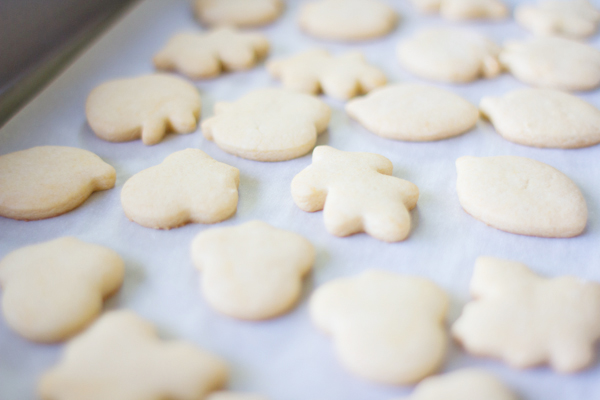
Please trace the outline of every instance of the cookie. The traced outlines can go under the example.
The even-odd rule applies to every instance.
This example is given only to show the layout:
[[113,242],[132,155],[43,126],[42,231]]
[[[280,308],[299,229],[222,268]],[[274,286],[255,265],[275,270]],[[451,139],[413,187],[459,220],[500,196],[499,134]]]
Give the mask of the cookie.
[[276,317],[290,310],[300,298],[303,277],[310,271],[315,260],[315,251],[313,245],[305,238],[295,233],[275,228],[263,221],[251,221],[238,226],[205,230],[195,237],[191,247],[193,263],[202,273],[202,292],[211,306],[220,312],[232,317],[248,320],[260,320]]
[[429,13],[439,12],[445,18],[451,20],[491,19],[502,19],[508,17],[508,9],[502,0],[412,0],[413,5],[422,12]]
[[385,3],[379,0],[313,0],[302,5],[299,20],[300,27],[307,33],[317,38],[342,41],[356,41],[372,39],[387,35],[395,28],[399,17],[395,10]]
[[265,396],[249,393],[236,392],[224,391],[217,391],[219,392],[214,392],[209,395],[205,400],[269,400]]
[[206,33],[196,33],[192,32],[180,33],[172,37],[164,48],[157,53],[153,59],[155,67],[162,70],[175,70],[193,79],[200,79],[211,78],[219,75],[224,71],[238,71],[250,69],[256,65],[258,61],[266,56],[269,50],[269,42],[263,34],[240,32],[232,28],[219,28]]
[[322,91],[327,95],[340,100],[347,100],[360,94],[367,93],[376,88],[385,85],[386,77],[382,70],[367,63],[363,55],[359,52],[350,52],[337,56],[333,56],[323,49],[312,49],[287,58],[267,62],[267,69],[273,76],[281,80],[286,88],[312,94],[317,94]]
[[443,362],[447,346],[447,338],[444,323],[449,303],[448,297],[444,291],[427,279],[402,275],[382,270],[368,270],[355,277],[337,279],[319,287],[310,298],[310,314],[315,326],[332,337],[337,355],[342,363],[348,370],[365,379],[375,382],[394,385],[412,384],[435,372]]
[[310,95],[282,89],[261,89],[252,92],[231,103],[217,102],[215,106],[215,115],[202,123],[202,131],[205,138],[214,141],[222,150],[240,157],[260,161],[283,161],[303,156],[312,150],[316,143],[317,136],[325,131],[330,120],[331,110],[324,102]]
[[323,211],[325,226],[329,233],[342,237],[364,232],[382,241],[391,242],[402,241],[408,237],[411,227],[410,211],[416,206],[419,195],[417,186],[405,180],[392,176],[393,166],[390,160],[378,154],[359,152],[346,152],[327,146],[317,146],[313,152],[312,163],[292,179],[291,192],[296,205],[301,209],[308,212]]
[[575,96],[561,91],[549,89],[522,89],[513,91],[501,97],[485,97],[481,100],[480,107],[481,111],[492,123],[498,133],[508,140],[524,145],[547,148],[578,148],[590,146],[600,143],[600,110],[589,103]]
[[536,34],[541,36],[558,35],[574,38],[581,38],[589,36],[593,34],[597,31],[600,20],[600,12],[590,3],[586,0],[572,0],[568,1],[542,0],[535,4],[524,4],[518,5],[515,9],[515,19],[520,25]]
[[195,13],[198,20],[207,25],[212,26],[217,26],[222,25],[244,27],[255,27],[268,24],[276,20],[281,14],[284,8],[284,4],[282,0],[195,0]]
[[464,83],[473,81],[480,78],[492,78],[501,73],[501,67],[497,57],[501,50],[494,42],[475,32],[456,28],[428,28],[417,32],[414,36],[399,43],[397,50],[397,54],[400,65],[414,75],[430,80],[452,83]]
[[473,369],[464,369],[440,375],[429,377],[423,380],[406,400],[497,400],[518,400],[518,397],[499,380],[493,375],[482,370],[471,368]]
[[42,400],[75,400],[138,399],[157,400],[161,399],[184,400],[202,399],[211,392],[222,388],[227,379],[227,367],[221,359],[200,349],[193,344],[181,341],[163,341],[159,339],[153,325],[130,311],[114,311],[105,314],[86,331],[69,342],[59,363],[43,374],[39,382],[38,391]]
[[86,112],[88,123],[97,136],[107,141],[116,142],[132,141],[141,138],[144,144],[151,145],[159,143],[164,137],[167,132],[190,133],[196,130],[201,108],[200,96],[195,86],[185,80],[169,74],[151,74],[134,78],[114,80],[102,84],[94,89],[88,97],[86,104]]
[[452,335],[460,341],[469,353],[497,358],[516,368],[525,368],[548,364],[557,372],[572,373],[590,366],[595,358],[596,344],[600,338],[600,283],[583,281],[575,277],[565,276],[549,279],[538,276],[522,263],[481,256],[476,263],[470,287],[474,300],[466,305],[461,315],[452,327]]
[[226,164],[216,161],[199,149],[187,149],[170,154],[162,163],[139,172],[126,181],[121,192],[121,202],[126,216],[131,220],[143,226],[158,229],[171,229],[190,223],[212,224],[228,219],[236,212],[238,200],[239,170]]
[[457,190],[460,203],[465,211],[477,219],[492,227],[508,232],[524,235],[544,237],[572,237],[581,234],[585,228],[588,214],[586,202],[580,190],[566,175],[546,164],[524,157],[511,156],[477,157],[466,156],[456,160],[457,174]]
[[0,156],[0,216],[21,220],[36,220],[54,217],[65,213],[78,207],[94,192],[113,188],[116,180],[116,170],[93,153],[82,149],[60,146],[40,146]]
[[102,312],[103,300],[118,290],[122,284],[124,273],[124,264],[118,254],[107,248],[98,245],[86,243],[72,237],[64,237],[44,243],[22,247],[10,253],[0,261],[0,285],[3,289],[2,308],[4,316],[9,326],[22,336],[33,341],[46,343],[61,341],[77,333],[94,320]]
[[473,128],[477,123],[479,116],[479,110],[472,104],[456,94],[434,86],[407,83],[388,86],[375,90],[365,97],[352,100],[345,107],[347,113],[370,131],[384,138],[409,141],[428,141],[444,139],[459,135]]
[[499,56],[500,62],[514,77],[523,82],[533,86],[571,91],[582,91],[594,89],[600,85],[600,50],[586,44],[571,40],[555,37],[541,37],[523,41],[513,41],[506,44]]

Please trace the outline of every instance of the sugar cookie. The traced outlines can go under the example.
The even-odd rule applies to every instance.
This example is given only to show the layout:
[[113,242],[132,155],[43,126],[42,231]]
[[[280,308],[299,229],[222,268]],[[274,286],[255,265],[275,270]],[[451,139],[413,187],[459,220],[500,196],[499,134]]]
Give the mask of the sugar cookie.
[[517,396],[495,377],[483,370],[475,369],[464,369],[440,375],[429,377],[423,380],[406,400],[518,400]]
[[261,395],[249,393],[236,392],[224,391],[218,391],[210,394],[205,400],[267,400],[269,399]]
[[360,122],[365,128],[378,135],[390,139],[412,141],[428,141],[444,139],[459,135],[473,128],[479,117],[479,111],[474,105],[456,94],[434,86],[407,83],[388,86],[375,90],[365,97],[350,101],[346,106],[346,112],[353,118]]
[[508,232],[524,235],[546,237],[572,237],[581,234],[585,228],[588,214],[585,199],[577,186],[567,176],[550,166],[541,162],[523,157],[512,156],[478,157],[460,157],[456,163],[458,176],[457,183],[457,191],[460,202],[465,211],[477,219],[492,227]]
[[241,32],[231,28],[219,28],[206,33],[196,33],[192,32],[180,33],[172,37],[164,48],[157,53],[153,59],[156,68],[163,70],[176,70],[193,79],[199,79],[215,77],[225,71],[235,71],[249,69],[256,65],[259,60],[265,57],[269,50],[269,42],[263,34]]
[[216,161],[199,149],[185,149],[171,154],[160,164],[137,173],[124,183],[121,195],[121,202],[126,215],[131,220],[143,226],[158,229],[171,229],[190,223],[212,224],[229,218],[236,212],[238,200],[239,170],[226,164]]
[[194,264],[202,273],[202,291],[208,302],[217,310],[231,317],[250,320],[260,320],[276,317],[290,310],[296,303],[301,293],[302,279],[311,269],[315,259],[314,247],[307,239],[295,233],[275,228],[263,221],[252,221],[235,227],[218,228],[202,231],[194,240],[191,247]]
[[442,363],[446,353],[447,341],[444,323],[449,303],[447,294],[435,284],[425,278],[405,276],[382,270],[368,270],[357,276],[338,279],[319,287],[310,298],[310,315],[315,325],[324,332],[332,336],[336,352],[342,364],[352,372],[366,379],[381,383],[399,385],[415,383],[436,371]]
[[497,132],[505,138],[519,144],[538,147],[563,148],[578,148],[590,146],[600,143],[600,110],[580,98],[561,91],[549,89],[521,89],[509,93],[501,97],[484,97],[480,104],[481,111],[493,124]]
[[80,331],[98,316],[102,310],[103,300],[119,289],[123,280],[124,272],[123,261],[116,252],[98,245],[86,243],[72,237],[64,237],[44,243],[23,247],[10,253],[0,261],[0,285],[3,289],[2,308],[4,316],[9,326],[25,338],[39,342],[55,342],[63,340]]
[[508,17],[508,9],[502,0],[411,0],[415,7],[422,12],[429,13],[439,12],[445,18],[451,20],[490,19],[500,19]]
[[303,5],[300,12],[299,23],[301,28],[310,35],[323,39],[345,41],[355,41],[371,39],[386,35],[394,29],[398,19],[398,15],[395,10],[385,3],[379,0],[314,0]]
[[600,50],[586,44],[571,40],[555,37],[540,37],[524,41],[513,41],[506,44],[499,56],[500,62],[519,80],[530,85],[563,90],[576,91],[592,90],[600,85]]
[[83,149],[59,146],[40,146],[0,156],[0,216],[21,220],[38,220],[58,216],[74,209],[81,205],[93,192],[110,189],[115,186],[116,172],[114,168],[103,161],[95,154]]
[[407,70],[417,76],[436,81],[455,83],[465,83],[481,78],[491,78],[496,76],[502,71],[497,57],[501,49],[492,41],[474,32],[455,28],[430,28],[419,31],[414,36],[399,43],[397,53],[400,64]]
[[254,91],[231,103],[219,102],[215,104],[215,115],[202,123],[202,131],[206,139],[215,141],[220,148],[229,153],[248,159],[260,161],[281,161],[296,158],[307,154],[315,146],[318,135],[326,130],[331,114],[331,109],[322,101],[310,95],[282,89],[263,89]]
[[531,31],[535,34],[544,36],[553,35],[559,35],[576,38],[580,38],[589,36],[596,32],[600,21],[600,12],[590,3],[586,0],[571,0],[569,1],[543,0],[535,4],[520,4],[515,9],[515,20],[522,26]]
[[268,24],[276,20],[284,10],[284,4],[282,0],[195,0],[195,9],[196,17],[204,24],[211,26],[225,25],[243,27],[254,27]]
[[389,160],[381,155],[370,153],[341,151],[328,146],[317,146],[313,152],[312,164],[295,176],[291,185],[291,192],[296,205],[303,210],[309,212],[324,210],[323,214],[326,228],[331,234],[342,237],[364,232],[380,240],[390,242],[402,241],[409,236],[411,225],[411,218],[409,212],[416,206],[419,195],[417,186],[405,180],[392,176],[393,166]]
[[286,88],[312,94],[317,94],[322,91],[329,96],[342,100],[347,100],[360,94],[367,93],[376,88],[385,85],[386,77],[382,70],[367,63],[363,55],[358,52],[350,52],[337,56],[333,56],[323,49],[312,49],[287,58],[270,61],[267,65],[268,71],[274,76],[281,79]]
[[548,363],[558,372],[572,373],[590,366],[595,358],[595,345],[600,338],[600,283],[583,281],[575,277],[565,276],[549,279],[538,276],[522,263],[481,256],[477,261],[471,282],[471,293],[475,300],[466,305],[462,314],[452,327],[452,333],[471,354],[499,358],[516,368],[526,368]]
[[151,74],[134,78],[114,80],[102,84],[94,89],[88,97],[86,105],[86,112],[88,123],[96,135],[105,140],[115,142],[131,141],[141,138],[144,144],[151,145],[159,143],[168,131],[173,131],[177,133],[192,133],[196,128],[200,113],[201,103],[200,96],[195,86],[182,79],[172,75],[164,74]]
[[181,341],[163,341],[159,339],[153,325],[129,311],[114,311],[105,314],[87,330],[67,344],[62,358],[57,365],[42,375],[38,389],[40,397],[45,400],[73,400],[140,399],[157,400],[161,399],[184,400],[202,399],[210,393],[223,387],[227,379],[227,367],[221,359],[200,349],[193,344]]

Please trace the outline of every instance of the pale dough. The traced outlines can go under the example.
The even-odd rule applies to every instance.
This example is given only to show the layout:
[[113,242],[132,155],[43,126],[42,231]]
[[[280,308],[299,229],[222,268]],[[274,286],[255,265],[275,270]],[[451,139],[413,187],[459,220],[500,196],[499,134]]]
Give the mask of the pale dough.
[[462,314],[452,327],[452,333],[470,353],[481,356],[488,356],[501,359],[513,367],[522,368],[532,367],[548,363],[558,372],[571,373],[588,367],[594,362],[597,342],[600,338],[600,283],[583,281],[570,275],[549,279],[538,276],[522,263],[481,256],[476,263],[470,287],[474,300],[466,305]]
[[382,70],[367,63],[363,55],[359,52],[350,52],[337,56],[333,56],[327,51],[323,49],[312,49],[287,58],[269,61],[267,68],[272,75],[281,80],[286,88],[317,95],[321,91],[330,96],[340,100],[347,100],[360,94],[367,93],[376,88],[385,85],[386,77]]
[[313,212],[322,210],[326,228],[331,234],[342,237],[364,232],[380,240],[390,242],[402,241],[408,237],[411,227],[410,211],[416,206],[419,195],[417,186],[405,180],[392,176],[393,166],[390,160],[378,154],[359,152],[346,152],[327,146],[317,146],[313,152],[312,164],[295,176],[291,185],[291,192],[296,205],[304,211]]
[[206,230],[197,235],[191,246],[192,258],[195,265],[202,273],[201,285],[203,294],[213,308],[231,317],[249,320],[260,320],[276,317],[290,310],[297,302],[301,293],[303,277],[310,271],[315,260],[315,251],[313,245],[305,238],[295,233],[275,228],[263,221],[251,221],[235,227],[218,228]]
[[419,31],[413,36],[400,42],[397,49],[397,53],[400,64],[407,70],[417,76],[430,80],[454,83],[465,83],[481,78],[491,78],[500,74],[501,68],[498,58],[500,48],[494,42],[475,32],[458,28],[428,28]]
[[226,164],[216,161],[199,149],[186,149],[171,154],[161,164],[144,170],[136,174],[126,181],[121,192],[121,202],[126,215],[131,220],[143,226],[158,229],[169,229],[179,227],[188,223],[198,223],[209,224],[219,222],[229,218],[236,212],[238,200],[239,170]]
[[117,171],[95,154],[83,149],[59,146],[40,146],[0,156],[0,216],[21,220],[36,220],[58,216],[79,207],[94,191],[111,189],[115,184]]
[[590,146],[600,143],[600,111],[591,104],[575,96],[561,91],[550,89],[519,89],[500,97],[485,97],[481,100],[480,107],[481,111],[493,124],[497,132],[505,138],[519,144],[538,147],[563,148],[578,148]]
[[317,136],[325,131],[330,120],[331,110],[324,102],[313,96],[284,89],[261,89],[252,92],[232,103],[218,102],[215,106],[215,115],[202,123],[202,131],[206,139],[215,141],[220,148],[229,153],[248,159],[262,161],[283,161],[303,156],[312,150],[316,143]]
[[436,371],[442,364],[446,353],[447,343],[445,319],[450,300],[445,292],[431,281],[419,277],[405,276],[382,270],[370,269],[352,278],[341,278],[322,285],[315,291],[310,300],[310,317],[318,328],[332,337],[336,352],[342,364],[350,371],[365,379],[383,384],[400,385],[415,383]]
[[510,156],[480,157],[465,156],[458,159],[456,163],[457,171],[457,190],[460,203],[466,212],[490,226],[508,232],[524,235],[546,237],[572,237],[581,234],[585,228],[588,214],[586,202],[581,192],[574,182],[561,172],[544,163],[524,157]]
[[210,392],[223,388],[228,376],[227,366],[221,359],[200,349],[193,344],[181,341],[163,341],[159,339],[153,325],[130,311],[114,311],[105,314],[86,331],[69,342],[66,346],[62,357],[59,363],[43,374],[40,380],[38,390],[40,397],[44,400],[127,400],[131,399],[158,400],[191,400],[204,399]]
[[86,104],[86,112],[88,123],[97,136],[107,141],[120,142],[135,140],[141,138],[144,144],[151,145],[159,143],[168,131],[179,133],[191,133],[196,129],[201,109],[201,102],[199,92],[194,85],[176,76],[165,74],[151,74],[134,78],[114,80],[102,84],[94,89],[88,97]]
[[477,107],[461,97],[449,91],[433,86],[407,83],[388,86],[376,90],[364,97],[350,101],[346,106],[346,112],[373,133],[386,138],[398,140],[413,141],[428,141],[444,139],[459,135],[473,128],[478,120],[479,114]]
[[502,19],[508,17],[508,8],[502,0],[411,0],[416,8],[425,13],[432,13],[439,12],[445,18],[451,20],[490,19]]
[[284,2],[281,0],[195,0],[195,9],[196,17],[204,24],[211,26],[225,25],[243,27],[254,27],[268,24],[276,20],[284,10]]
[[518,23],[535,34],[543,36],[554,35],[560,35],[575,38],[581,38],[589,36],[596,32],[600,21],[600,12],[591,3],[586,0],[542,0],[534,4],[524,4],[518,5],[515,9],[515,18]]

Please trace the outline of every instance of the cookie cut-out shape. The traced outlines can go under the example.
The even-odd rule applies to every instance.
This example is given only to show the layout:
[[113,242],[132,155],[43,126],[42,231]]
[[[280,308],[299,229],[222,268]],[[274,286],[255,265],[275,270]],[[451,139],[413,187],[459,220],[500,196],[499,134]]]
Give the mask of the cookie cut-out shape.
[[141,138],[143,143],[147,145],[153,145],[158,143],[163,139],[167,132],[190,133],[196,129],[201,109],[201,102],[199,93],[195,86],[179,77],[167,74],[151,74],[134,78],[114,80],[104,83],[97,87],[89,94],[86,104],[86,112],[88,123],[97,136],[107,141],[116,142],[132,141]]
[[600,20],[600,11],[595,8],[591,3],[586,0],[573,0],[567,1],[543,0],[535,4],[522,4],[517,6],[515,10],[515,18],[518,23],[535,34],[542,36],[559,35],[574,38],[581,38],[589,36],[593,34],[597,31]]
[[195,13],[198,20],[204,24],[211,26],[223,26],[254,27],[266,25],[276,20],[281,14],[284,8],[284,4],[282,0],[195,0]]
[[301,28],[310,35],[323,39],[343,41],[356,41],[372,39],[386,35],[394,29],[399,17],[395,10],[385,3],[379,0],[314,0],[303,5],[300,12],[299,23]]
[[314,96],[283,89],[263,89],[254,91],[231,103],[219,102],[215,104],[215,115],[202,123],[202,131],[206,139],[214,141],[222,150],[240,157],[260,161],[283,161],[303,156],[314,148],[318,135],[325,131],[330,120],[331,110],[324,102]]
[[266,397],[261,395],[250,393],[237,392],[223,391],[218,391],[210,394],[205,400],[270,400]]
[[397,49],[398,59],[402,67],[417,76],[430,80],[453,83],[464,83],[473,81],[480,78],[492,78],[500,74],[501,68],[498,58],[500,48],[494,42],[475,32],[454,28],[430,28],[419,31],[412,37],[400,42]]
[[375,90],[365,97],[352,100],[346,106],[346,112],[353,118],[360,122],[365,128],[378,135],[390,139],[412,141],[427,141],[438,140],[452,137],[462,134],[474,127],[479,117],[479,110],[473,104],[453,93],[433,86],[417,84],[397,84]]
[[481,100],[480,107],[481,111],[492,123],[498,133],[508,140],[524,145],[547,148],[578,148],[590,146],[600,143],[600,111],[591,104],[575,96],[561,91],[549,89],[521,89],[509,93],[501,97],[485,97]]
[[296,303],[301,293],[303,277],[310,271],[315,259],[314,247],[307,239],[295,233],[275,228],[263,221],[251,221],[235,227],[217,228],[204,231],[197,235],[192,244],[192,257],[195,265],[202,273],[202,292],[211,306],[220,312],[235,318],[250,320],[260,320],[276,317],[290,310]]
[[40,146],[0,156],[0,216],[20,220],[36,220],[54,217],[65,213],[78,207],[94,192],[113,188],[116,180],[116,170],[91,151],[63,146]]
[[177,400],[190,400],[203,399],[211,392],[222,388],[227,379],[228,373],[226,364],[219,358],[202,350],[191,343],[180,341],[163,341],[158,338],[154,326],[130,311],[114,311],[105,314],[86,331],[69,342],[59,363],[41,376],[38,389],[41,398],[45,400],[80,400],[133,399],[156,400],[168,399]]
[[121,202],[126,215],[131,220],[143,226],[158,229],[171,229],[190,223],[212,224],[228,219],[236,212],[238,200],[239,170],[226,164],[216,161],[199,149],[187,149],[170,154],[160,165],[146,169],[134,175],[124,184],[121,194]]
[[590,366],[595,358],[596,344],[600,338],[600,283],[583,281],[570,275],[549,279],[538,276],[522,263],[488,257],[479,257],[476,262],[470,288],[474,300],[466,305],[461,315],[452,327],[453,336],[460,341],[469,353],[501,359],[515,368],[527,368],[548,363],[557,372],[572,373]]
[[410,211],[416,206],[419,195],[417,186],[405,180],[392,176],[393,168],[392,162],[383,156],[372,153],[341,151],[328,146],[317,146],[313,152],[312,164],[295,176],[291,185],[291,193],[297,206],[308,213],[323,210],[325,226],[329,233],[342,237],[364,232],[382,241],[395,242],[405,240],[410,233],[411,223]]
[[427,279],[401,275],[387,271],[372,269],[354,277],[337,279],[321,286],[315,291],[310,300],[310,314],[315,326],[332,337],[336,352],[342,364],[350,371],[365,379],[384,384],[401,385],[415,383],[436,371],[442,363],[446,353],[447,339],[444,323],[449,303],[448,297],[444,291]]
[[439,12],[445,18],[451,20],[491,19],[502,19],[508,17],[508,9],[502,0],[411,0],[416,8],[425,13],[432,13]]
[[499,57],[501,63],[516,79],[533,86],[571,91],[584,91],[594,89],[600,85],[600,50],[586,44],[572,40],[556,37],[539,37],[524,41],[511,41],[505,45]]
[[337,56],[333,56],[323,49],[314,49],[297,54],[288,58],[270,61],[267,65],[267,69],[271,74],[281,80],[286,88],[312,94],[317,94],[322,91],[329,96],[342,100],[347,100],[360,94],[367,93],[376,88],[385,85],[386,77],[382,70],[367,63],[363,55],[359,52],[350,52]]
[[440,375],[429,377],[420,382],[411,395],[404,400],[514,400],[518,400],[517,396],[499,380],[491,374],[479,369],[464,369]]
[[101,312],[104,299],[110,296],[120,288],[124,274],[124,264],[118,254],[107,248],[97,245],[83,242],[73,237],[64,237],[44,243],[23,247],[10,253],[0,261],[0,285],[3,289],[2,308],[4,316],[9,326],[22,336],[33,341],[47,343],[60,341],[68,338],[81,330],[96,318]]
[[258,61],[266,56],[269,50],[269,42],[263,34],[241,32],[231,28],[220,28],[206,33],[196,33],[192,32],[180,33],[172,37],[164,48],[157,53],[153,59],[156,68],[163,70],[175,70],[193,79],[211,78],[219,75],[224,71],[237,71],[249,69],[256,65]]
[[561,172],[544,163],[524,157],[512,156],[478,157],[466,156],[456,160],[457,174],[457,190],[460,203],[466,212],[487,225],[508,232],[524,235],[544,237],[572,237],[581,234],[585,228],[588,214],[586,202],[581,192],[574,182]]

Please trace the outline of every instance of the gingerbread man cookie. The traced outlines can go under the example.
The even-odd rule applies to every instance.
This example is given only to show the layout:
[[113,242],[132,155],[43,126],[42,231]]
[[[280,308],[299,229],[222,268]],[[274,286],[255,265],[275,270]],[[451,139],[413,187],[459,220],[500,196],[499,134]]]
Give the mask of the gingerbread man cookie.
[[244,27],[255,27],[269,24],[278,18],[284,9],[284,4],[282,0],[195,0],[195,10],[197,18],[204,24],[211,26],[217,26],[222,25]]
[[535,4],[521,4],[516,7],[515,12],[515,18],[518,23],[535,34],[544,36],[553,35],[560,35],[575,38],[581,38],[589,36],[596,32],[600,21],[600,12],[591,3],[586,0],[572,0],[568,1],[552,0],[542,0]]

